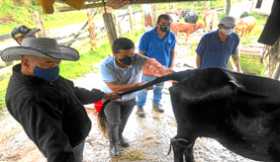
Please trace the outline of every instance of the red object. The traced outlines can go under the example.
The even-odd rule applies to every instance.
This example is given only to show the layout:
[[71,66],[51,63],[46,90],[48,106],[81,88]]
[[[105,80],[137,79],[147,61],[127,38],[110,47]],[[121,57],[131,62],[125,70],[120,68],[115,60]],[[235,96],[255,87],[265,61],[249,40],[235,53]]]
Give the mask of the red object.
[[103,101],[101,100],[97,100],[99,101],[94,102],[94,106],[96,110],[97,113],[101,112],[101,111],[103,108]]

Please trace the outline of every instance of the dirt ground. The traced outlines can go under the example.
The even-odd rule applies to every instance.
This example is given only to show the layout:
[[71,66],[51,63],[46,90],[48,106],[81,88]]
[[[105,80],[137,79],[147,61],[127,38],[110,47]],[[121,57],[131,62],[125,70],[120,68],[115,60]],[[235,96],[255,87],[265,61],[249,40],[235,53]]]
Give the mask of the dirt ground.
[[[109,157],[108,146],[109,144],[107,139],[103,137],[97,126],[95,115],[91,111],[89,115],[92,120],[92,128],[90,134],[86,140],[86,143],[84,153],[84,162],[127,162],[131,161],[138,162],[173,162],[173,154],[166,155],[169,149],[170,139],[176,135],[176,125],[170,103],[169,95],[167,89],[171,84],[166,82],[163,97],[163,102],[165,113],[161,114],[156,113],[151,110],[151,103],[152,95],[149,91],[148,100],[145,109],[147,115],[145,119],[138,118],[135,114],[135,109],[130,117],[127,126],[123,135],[129,140],[131,146],[123,152],[121,157],[112,159]],[[5,111],[0,120],[1,131],[0,134],[0,162],[45,162],[46,160],[31,141],[27,137],[17,122]],[[208,138],[198,138],[194,148],[195,162],[253,162],[252,160],[246,159],[227,150],[216,141]],[[76,85],[90,89],[101,85],[102,83],[98,74],[91,73],[75,81]],[[186,69],[185,63],[194,66],[194,58],[187,55],[188,52],[185,47],[178,47],[179,49],[176,66],[177,70]],[[90,107],[93,105],[89,105],[86,107]]]

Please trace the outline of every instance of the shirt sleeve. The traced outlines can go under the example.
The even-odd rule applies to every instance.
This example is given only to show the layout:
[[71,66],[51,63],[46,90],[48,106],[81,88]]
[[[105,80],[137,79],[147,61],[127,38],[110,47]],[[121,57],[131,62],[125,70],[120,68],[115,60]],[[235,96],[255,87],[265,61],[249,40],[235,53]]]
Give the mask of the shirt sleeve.
[[140,54],[135,54],[135,65],[139,67],[140,70],[141,68],[142,70],[143,66],[148,59],[147,57],[139,55]]
[[100,71],[101,75],[103,81],[106,82],[110,83],[115,81],[115,78],[113,77],[114,75],[113,76],[113,71],[104,64],[103,63],[100,67]]
[[171,50],[174,50],[176,45],[176,38],[173,33],[173,40],[171,46]]
[[196,50],[197,55],[202,56],[203,55],[206,48],[206,36],[203,36],[200,41]]
[[105,93],[97,89],[88,90],[84,88],[76,87],[74,87],[74,90],[76,95],[79,99],[82,104],[89,104],[93,102],[95,102],[103,98],[104,98],[105,94]]
[[139,47],[139,51],[144,54],[146,55],[147,51],[148,51],[149,41],[147,35],[148,34],[144,34],[141,38],[140,40]]
[[101,99],[105,96],[105,93],[97,89],[87,90],[89,89],[74,86],[74,84],[73,82],[68,80],[66,84],[69,86],[67,87],[73,89],[74,92],[76,97],[77,97],[82,104],[92,104],[90,103],[95,102]]
[[60,162],[65,161],[70,162],[74,162],[74,154],[68,136],[64,133],[62,125],[62,110],[59,109],[55,103],[50,103],[42,99],[38,101],[31,97],[29,99],[28,97],[21,100],[23,102],[13,102],[11,107],[14,108],[9,110],[16,120],[20,123],[30,139],[34,141],[34,142],[40,150],[46,157],[48,162]]

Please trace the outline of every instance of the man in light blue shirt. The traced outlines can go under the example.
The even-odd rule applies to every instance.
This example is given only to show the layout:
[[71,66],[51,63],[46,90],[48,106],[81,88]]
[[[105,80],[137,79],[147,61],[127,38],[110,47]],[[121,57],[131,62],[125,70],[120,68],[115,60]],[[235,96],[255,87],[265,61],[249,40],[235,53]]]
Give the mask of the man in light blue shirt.
[[[142,71],[143,67],[147,68],[154,72],[154,75],[158,76],[163,75],[170,73],[170,70],[164,67],[154,59],[153,59],[140,55],[134,53],[134,43],[130,40],[126,38],[119,38],[114,41],[112,48],[113,52],[113,56],[110,56],[103,61],[101,65],[101,75],[103,80],[107,86],[107,89],[104,91],[118,93],[122,92],[127,91],[136,87],[142,85],[141,80]],[[120,147],[127,147],[130,145],[123,139],[122,133],[125,127],[127,120],[129,116],[132,111],[135,104],[135,99],[136,95],[134,93],[132,94],[126,95],[116,101],[112,101],[108,103],[104,110],[106,119],[106,124],[108,128],[108,135],[110,143],[109,151],[111,156],[116,156],[120,155]]]
[[[168,68],[172,69],[174,61],[175,51],[174,52],[176,42],[175,35],[171,32],[170,31],[171,18],[169,15],[163,14],[158,17],[158,18],[156,27],[150,31],[147,32],[142,36],[140,41],[139,48],[140,53],[144,55],[149,57],[154,58],[164,66]],[[162,95],[163,83],[158,83],[153,89],[154,96],[153,99],[153,110],[163,113],[164,111],[161,107],[160,101]],[[139,117],[145,117],[145,114],[143,110],[143,106],[145,105],[147,94],[147,90],[143,90],[139,92],[137,100],[137,104],[138,108],[137,113]],[[145,75],[145,70],[142,79],[144,81],[149,81],[155,79],[155,77],[149,75]]]

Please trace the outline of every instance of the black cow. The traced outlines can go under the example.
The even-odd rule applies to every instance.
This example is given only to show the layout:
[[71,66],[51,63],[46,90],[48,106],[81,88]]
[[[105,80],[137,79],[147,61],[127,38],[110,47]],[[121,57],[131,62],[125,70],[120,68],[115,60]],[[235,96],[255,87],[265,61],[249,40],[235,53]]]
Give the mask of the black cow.
[[183,17],[185,22],[187,23],[191,23],[195,24],[198,20],[198,16],[196,12],[189,10],[185,10],[181,12],[181,17]]
[[228,149],[240,155],[250,159],[269,162],[280,162],[280,82],[278,81],[266,78],[242,74],[214,68],[204,69],[190,70],[174,73],[170,75],[155,79],[154,81],[149,82],[142,87],[120,94],[122,95],[127,94],[166,80],[174,80],[179,81],[169,89],[170,93],[173,110],[177,124],[177,134],[175,138],[171,139],[171,144],[173,148],[175,162],[193,162],[193,156],[192,152],[194,143],[197,137],[209,137],[217,140]]

